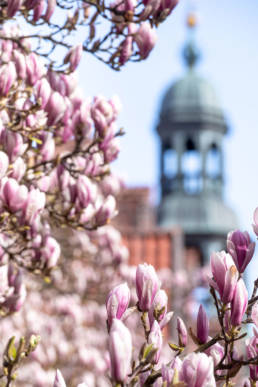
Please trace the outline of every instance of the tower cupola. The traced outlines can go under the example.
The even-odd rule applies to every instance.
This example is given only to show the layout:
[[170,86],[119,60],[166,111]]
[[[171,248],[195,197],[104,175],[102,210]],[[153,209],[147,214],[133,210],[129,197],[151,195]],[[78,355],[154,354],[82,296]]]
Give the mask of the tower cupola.
[[221,106],[214,89],[210,82],[199,75],[196,68],[201,55],[196,45],[194,37],[195,20],[193,15],[188,19],[189,35],[187,42],[183,50],[183,56],[186,66],[186,73],[182,78],[174,82],[167,90],[161,104],[160,117],[157,129],[161,141],[160,158],[160,176],[161,198],[159,209],[159,221],[161,226],[168,227],[180,224],[186,235],[186,243],[201,245],[205,234],[210,239],[221,243],[227,232],[236,227],[237,222],[234,214],[231,209],[227,207],[223,200],[224,177],[223,146],[224,137],[228,130],[228,126]]

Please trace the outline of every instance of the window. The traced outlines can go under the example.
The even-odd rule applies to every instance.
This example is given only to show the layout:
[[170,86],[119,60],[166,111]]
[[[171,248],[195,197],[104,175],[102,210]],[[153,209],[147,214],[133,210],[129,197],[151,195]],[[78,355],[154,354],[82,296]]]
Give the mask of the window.
[[187,139],[185,146],[185,151],[182,158],[182,170],[184,178],[184,188],[186,192],[190,194],[194,194],[200,192],[202,186],[201,175],[201,160],[200,153],[196,149],[195,145],[192,139]]
[[207,176],[213,179],[215,179],[220,176],[220,172],[221,166],[220,167],[221,161],[221,154],[216,144],[214,142],[209,149],[207,155],[207,159],[206,170]]

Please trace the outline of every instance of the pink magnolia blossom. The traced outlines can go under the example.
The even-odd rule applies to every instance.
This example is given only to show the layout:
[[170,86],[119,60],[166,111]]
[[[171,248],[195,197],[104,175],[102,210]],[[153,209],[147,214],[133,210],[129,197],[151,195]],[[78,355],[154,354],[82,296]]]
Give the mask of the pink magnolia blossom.
[[34,53],[30,53],[26,58],[27,75],[27,79],[30,85],[33,86],[34,86],[39,79],[43,76],[45,69],[44,71],[44,66],[42,61],[40,57],[39,57]]
[[51,95],[45,108],[48,114],[48,125],[53,125],[57,123],[62,117],[65,111],[66,107],[64,98],[57,92],[53,92]]
[[0,151],[0,179],[5,176],[6,173],[9,165],[9,161],[8,157],[5,152]]
[[130,291],[126,282],[122,284],[117,286],[109,292],[106,302],[106,305],[108,321],[109,326],[111,326],[111,324],[114,318],[119,319],[121,319],[127,308],[129,304],[130,300]]
[[17,50],[14,50],[13,52],[14,62],[18,79],[20,79],[25,80],[27,75],[26,68],[26,64],[25,55]]
[[104,202],[103,203],[98,210],[96,214],[96,222],[98,225],[102,225],[106,224],[109,220],[115,216],[116,212],[116,202],[114,197],[110,195],[104,200]]
[[16,158],[23,155],[28,145],[24,143],[21,134],[17,133],[15,133],[5,130],[3,130],[1,134],[1,143],[2,143],[7,154],[11,162],[15,161]]
[[210,284],[219,292],[221,299],[225,304],[231,301],[233,297],[238,278],[238,273],[231,256],[223,251],[222,252],[212,253],[211,258],[211,269],[214,279],[210,280]]
[[209,320],[205,311],[204,307],[201,305],[200,305],[197,317],[197,337],[200,343],[202,344],[206,342],[208,338],[209,330]]
[[131,368],[132,346],[132,340],[130,332],[126,326],[118,319],[113,319],[110,331],[109,344],[109,349],[111,364],[111,378],[117,382],[121,382],[125,381],[129,373]]
[[19,185],[16,180],[15,180],[11,178],[5,178],[7,179],[2,179],[1,184],[1,194],[2,200],[7,207],[8,207],[11,212],[14,212],[21,211],[24,207],[28,197],[28,190],[26,186],[24,185]]
[[82,44],[78,44],[70,49],[66,55],[64,59],[64,63],[69,63],[70,65],[70,71],[73,72],[78,66],[82,56],[83,48]]
[[38,81],[36,85],[37,97],[40,101],[41,107],[44,109],[47,104],[50,97],[51,92],[51,88],[46,78],[42,78],[42,79]]
[[161,290],[158,290],[156,294],[150,309],[148,313],[150,324],[151,327],[154,321],[155,319],[159,322],[161,322],[164,318],[166,314],[167,310],[168,297],[165,291],[160,289]]
[[148,339],[148,344],[152,344],[154,350],[155,348],[156,352],[152,360],[153,363],[157,364],[159,362],[160,354],[161,356],[162,343],[163,343],[161,330],[159,325],[157,321],[155,319],[154,321],[151,328]]
[[95,97],[92,105],[91,112],[91,116],[93,120],[97,130],[100,134],[102,136],[104,135],[107,130],[109,125],[111,124],[115,117],[114,116],[114,112],[112,104],[109,102],[103,97],[101,96],[97,96],[99,97]]
[[181,347],[185,347],[187,344],[188,339],[187,330],[185,324],[181,318],[179,317],[177,317],[177,326],[178,336],[179,346]]
[[141,311],[148,311],[151,307],[156,294],[160,287],[160,282],[153,266],[152,265],[148,265],[146,263],[138,265],[136,273],[136,289],[137,295],[139,302],[139,307]]
[[214,376],[214,369],[213,362],[212,358],[203,353],[191,353],[184,358],[179,374],[179,379],[186,384],[187,387],[216,387],[216,384]]
[[47,0],[47,7],[46,12],[44,16],[44,18],[48,23],[50,20],[50,19],[52,16],[55,10],[56,6],[56,0]]
[[133,52],[133,40],[132,36],[128,36],[122,43],[121,45],[121,49],[120,58],[119,60],[122,65],[126,63],[130,58]]
[[227,241],[227,247],[228,251],[231,255],[237,268],[240,273],[243,273],[246,267],[252,259],[254,252],[255,247],[255,243],[251,241],[250,237],[248,232],[243,232],[236,230],[237,231],[232,231],[228,234]]
[[14,83],[16,80],[17,75],[15,66],[13,62],[11,62],[7,64],[2,64],[0,70],[0,95],[2,96],[6,96],[9,92],[12,86],[14,86]]
[[22,4],[23,0],[8,0],[7,3],[7,16],[9,17],[13,17],[20,8]]
[[35,3],[37,4],[33,7],[33,21],[36,22],[38,21],[43,14],[45,7],[45,1],[43,0],[39,0]]
[[143,59],[147,58],[154,46],[157,40],[157,36],[155,31],[150,25],[148,22],[143,22],[134,36],[134,41],[135,41],[137,45],[142,59]]
[[46,199],[45,194],[38,189],[31,189],[28,194],[28,196],[25,204],[24,205],[23,211],[24,217],[24,221],[29,224],[32,225],[38,215],[43,209],[44,208]]
[[18,157],[12,165],[12,169],[11,167],[10,172],[8,175],[19,182],[23,177],[26,171],[26,165],[22,157]]
[[246,310],[248,301],[248,293],[246,287],[242,278],[237,282],[237,283],[232,301],[231,302],[231,322],[233,326],[237,326],[241,324],[243,316]]
[[60,256],[61,250],[59,243],[52,237],[50,236],[46,236],[43,240],[43,246],[40,251],[41,255],[40,254],[40,259],[42,260],[44,265],[49,269],[51,269],[56,266]]

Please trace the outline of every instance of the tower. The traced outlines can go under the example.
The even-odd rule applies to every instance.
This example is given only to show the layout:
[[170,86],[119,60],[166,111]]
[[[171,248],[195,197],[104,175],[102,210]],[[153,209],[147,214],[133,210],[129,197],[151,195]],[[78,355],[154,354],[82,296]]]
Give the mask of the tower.
[[193,38],[195,23],[194,15],[190,15],[188,19],[189,37],[183,51],[184,60],[187,68],[184,76],[169,87],[162,101],[157,129],[161,144],[160,155],[160,176],[161,198],[158,213],[159,226],[167,228],[176,225],[180,225],[184,231],[186,248],[195,248],[200,254],[202,260],[207,260],[211,251],[225,248],[225,238],[228,231],[236,228],[237,222],[234,212],[223,202],[224,175],[223,154],[223,140],[229,129],[221,106],[212,85],[198,74],[196,69],[200,54]]

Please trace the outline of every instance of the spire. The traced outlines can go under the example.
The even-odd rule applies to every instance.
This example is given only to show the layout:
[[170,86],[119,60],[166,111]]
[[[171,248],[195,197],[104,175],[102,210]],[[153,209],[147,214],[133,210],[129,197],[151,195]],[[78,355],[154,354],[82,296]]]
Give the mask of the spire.
[[195,29],[197,22],[197,18],[195,13],[194,12],[190,12],[187,17],[188,36],[188,40],[183,50],[183,57],[188,68],[191,69],[194,67],[200,58],[200,52],[198,48],[195,43],[194,36]]

